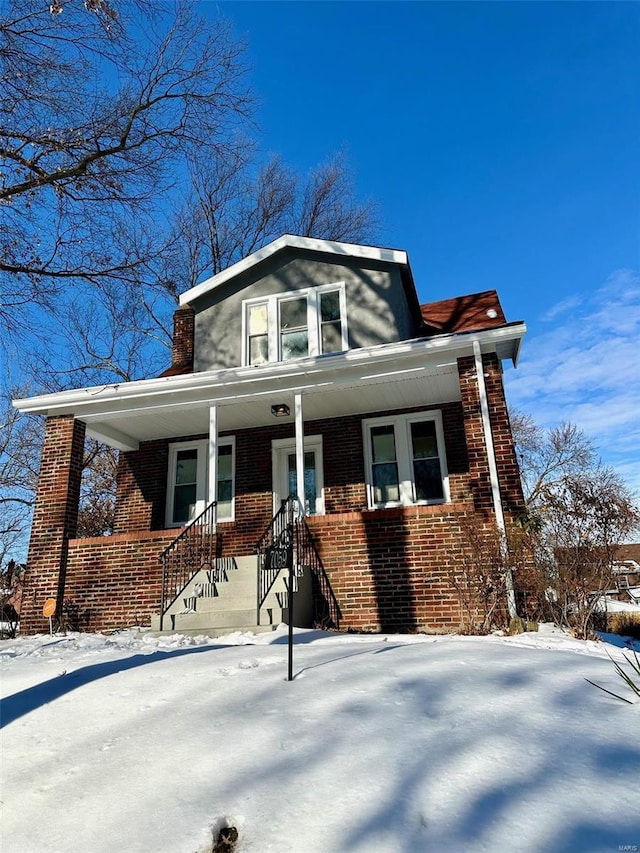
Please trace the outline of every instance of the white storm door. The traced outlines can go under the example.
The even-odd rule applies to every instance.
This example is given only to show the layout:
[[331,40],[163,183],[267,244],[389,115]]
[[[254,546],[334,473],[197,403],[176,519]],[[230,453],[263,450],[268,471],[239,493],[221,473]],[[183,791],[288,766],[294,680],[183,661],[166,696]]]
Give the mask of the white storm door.
[[[321,436],[316,437],[305,437],[304,458],[304,479],[305,509],[306,515],[319,515],[324,514],[322,446]],[[274,513],[278,510],[283,500],[291,494],[295,496],[297,492],[296,454],[295,442],[288,440],[283,441],[279,440],[272,443],[273,461]]]

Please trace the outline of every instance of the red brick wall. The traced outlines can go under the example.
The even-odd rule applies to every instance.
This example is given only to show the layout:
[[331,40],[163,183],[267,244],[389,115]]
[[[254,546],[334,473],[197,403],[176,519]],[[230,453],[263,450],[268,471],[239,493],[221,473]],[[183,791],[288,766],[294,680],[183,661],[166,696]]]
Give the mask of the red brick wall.
[[[470,513],[476,512],[489,521],[493,512],[490,482],[473,357],[458,360],[462,402],[437,406],[442,411],[452,504],[373,511],[366,510],[361,416],[306,422],[305,433],[323,435],[324,476],[326,516],[308,519],[343,614],[342,628],[395,630],[452,629],[460,623],[459,605],[450,583],[451,571],[465,559],[460,532]],[[144,442],[138,451],[121,454],[114,537],[68,541],[66,598],[74,604],[84,627],[99,631],[131,624],[145,624],[159,611],[161,590],[160,552],[180,531],[163,530],[169,441]],[[219,524],[219,552],[223,557],[250,553],[272,516],[271,440],[294,437],[293,423],[276,423],[271,428],[236,431],[236,522]],[[43,556],[61,524],[42,502],[52,489],[50,469],[63,469],[74,442],[76,456],[78,436],[70,419],[58,418],[48,427],[49,445],[45,445],[41,501],[37,507],[39,533],[31,543],[41,591],[34,595],[29,613],[36,614],[46,595],[55,595],[56,561],[44,565]],[[521,493],[498,359],[485,355],[484,364],[492,427],[505,510],[514,513],[521,505]],[[68,479],[72,484],[56,504],[67,537],[74,535],[73,504],[77,461],[72,462]],[[24,626],[36,626],[29,615]]]
[[60,606],[64,589],[68,540],[76,534],[85,431],[85,425],[71,416],[56,416],[47,419],[29,550],[21,615],[21,632],[28,633],[46,630],[47,624],[42,617],[42,607],[47,598],[56,598]]
[[139,450],[120,453],[117,480],[117,488],[114,527],[114,533],[155,530],[164,528],[168,457],[168,440],[159,440],[141,443]]
[[505,395],[500,362],[495,355],[486,355],[484,359],[485,379],[496,462],[498,470],[504,513],[519,516],[524,510],[524,501],[519,466],[515,449]]
[[71,610],[77,614],[79,626],[82,630],[103,631],[129,626],[149,626],[152,615],[158,615],[160,611],[162,588],[162,574],[160,554],[175,538],[177,531],[171,530],[70,540],[69,545],[67,579],[65,599]]
[[[489,411],[500,489],[505,514],[521,514],[524,505],[520,477],[504,392],[500,363],[494,354],[483,355],[483,364]],[[487,454],[482,420],[474,357],[458,358],[463,417],[469,463],[469,484],[476,509],[484,512],[493,510],[493,503]]]
[[[341,629],[402,631],[421,630],[439,631],[454,630],[460,626],[459,604],[451,584],[451,575],[465,558],[465,546],[461,533],[470,515],[468,503],[343,513],[308,518],[324,566],[342,610]],[[71,540],[69,545],[66,600],[78,614],[80,627],[86,630],[110,630],[129,625],[149,625],[151,616],[159,613],[161,594],[161,569],[159,554],[174,538],[176,530]],[[230,555],[253,551],[254,539],[249,543],[246,536],[232,525],[220,524],[219,535],[225,544],[223,553]]]
[[344,514],[337,516],[308,518],[324,566],[342,611],[341,627],[362,630],[428,630],[439,631],[456,629],[460,624],[459,604],[452,587],[450,576],[464,556],[460,533],[470,510],[467,504],[448,504],[443,506],[400,508]]

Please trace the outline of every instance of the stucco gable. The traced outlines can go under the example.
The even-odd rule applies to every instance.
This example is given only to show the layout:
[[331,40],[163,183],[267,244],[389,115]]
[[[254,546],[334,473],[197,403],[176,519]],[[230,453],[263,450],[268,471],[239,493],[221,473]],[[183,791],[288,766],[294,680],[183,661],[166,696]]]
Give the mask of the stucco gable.
[[[194,370],[198,371],[236,367],[244,362],[242,351],[248,300],[281,299],[299,292],[308,294],[318,289],[334,286],[344,292],[345,305],[343,319],[346,323],[349,349],[412,339],[419,334],[421,323],[419,306],[411,272],[405,252],[352,246],[288,237],[276,242],[276,249],[260,256],[249,264],[240,263],[216,277],[214,284],[191,294],[189,305],[195,312]],[[269,307],[270,324],[277,322],[275,309]]]
[[[288,250],[347,259],[347,258],[382,262],[396,264],[407,269],[407,279],[413,287],[413,282],[406,252],[402,250],[344,243],[285,234],[238,262],[187,291],[180,296],[180,305],[192,304],[236,277],[253,270],[279,253]],[[254,274],[254,279],[259,273]]]

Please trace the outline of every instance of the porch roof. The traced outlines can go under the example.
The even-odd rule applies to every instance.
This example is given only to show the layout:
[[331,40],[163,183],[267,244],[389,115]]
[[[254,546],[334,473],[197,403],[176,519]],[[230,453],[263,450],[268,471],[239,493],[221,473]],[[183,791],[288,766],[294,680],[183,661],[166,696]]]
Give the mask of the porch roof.
[[428,338],[352,350],[342,353],[265,365],[196,373],[84,388],[18,400],[13,403],[20,411],[48,415],[72,415],[86,423],[88,434],[123,451],[136,449],[141,441],[209,433],[209,407],[218,405],[218,430],[224,431],[263,426],[275,423],[270,406],[276,403],[289,403],[293,414],[293,394],[302,392],[305,421],[418,406],[428,406],[461,399],[456,358],[472,354],[474,342],[478,342],[483,353],[496,352],[500,359],[510,359],[515,363],[526,328],[524,323],[514,323],[478,332],[436,335]]

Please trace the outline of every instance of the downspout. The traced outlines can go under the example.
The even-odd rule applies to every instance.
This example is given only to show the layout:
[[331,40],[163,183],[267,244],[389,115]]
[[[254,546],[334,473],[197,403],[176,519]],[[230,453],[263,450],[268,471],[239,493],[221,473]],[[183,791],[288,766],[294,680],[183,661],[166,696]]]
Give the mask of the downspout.
[[[476,339],[473,343],[474,357],[484,435],[488,461],[491,489],[497,528],[501,534],[501,550],[504,557],[508,551],[504,514],[500,490],[498,472],[492,433],[480,343]],[[517,618],[516,603],[512,572],[508,567],[505,578],[507,595],[507,607],[510,618]]]

